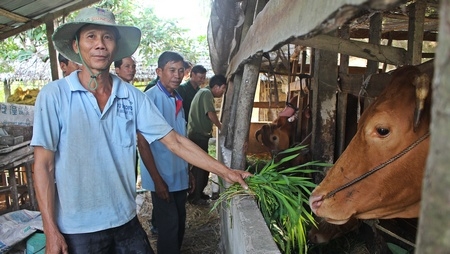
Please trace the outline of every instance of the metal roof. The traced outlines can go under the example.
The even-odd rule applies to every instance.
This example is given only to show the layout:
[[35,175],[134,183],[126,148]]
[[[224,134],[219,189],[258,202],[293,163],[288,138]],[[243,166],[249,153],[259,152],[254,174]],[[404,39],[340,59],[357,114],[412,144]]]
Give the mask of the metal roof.
[[100,0],[0,0],[0,40],[13,36],[29,29],[37,27],[47,22],[51,22],[58,17],[65,16],[72,12],[98,2]]

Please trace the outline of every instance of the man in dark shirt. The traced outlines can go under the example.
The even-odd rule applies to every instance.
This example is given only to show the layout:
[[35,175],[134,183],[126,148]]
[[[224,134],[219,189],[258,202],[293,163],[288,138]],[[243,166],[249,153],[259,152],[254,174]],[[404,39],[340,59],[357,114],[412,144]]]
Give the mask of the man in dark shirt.
[[[186,116],[189,116],[189,113],[192,101],[195,95],[200,88],[201,85],[205,82],[206,74],[207,70],[201,65],[196,65],[192,67],[190,74],[190,79],[186,82],[180,85],[180,86],[181,87],[177,88],[178,95],[179,93],[183,100],[183,106],[185,113]],[[189,119],[185,120],[189,121]]]

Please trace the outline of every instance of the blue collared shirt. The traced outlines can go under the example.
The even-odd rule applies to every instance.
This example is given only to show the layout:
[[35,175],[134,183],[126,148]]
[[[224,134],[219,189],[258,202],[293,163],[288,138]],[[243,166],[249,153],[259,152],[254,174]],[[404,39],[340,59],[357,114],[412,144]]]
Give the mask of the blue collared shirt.
[[[168,186],[170,192],[178,191],[187,189],[189,186],[189,178],[188,163],[173,153],[168,149],[159,141],[155,141],[150,145],[155,161],[155,163],[159,173]],[[145,92],[145,93],[156,106],[169,124],[173,127],[175,131],[184,136],[186,135],[186,122],[183,108],[182,107],[182,100],[178,93],[175,90],[173,95],[169,93],[165,87],[158,81],[157,85]],[[144,188],[155,192],[155,185],[148,171],[140,158],[140,165],[143,189]],[[176,112],[178,106],[179,113]]]
[[113,83],[111,94],[102,112],[99,108],[95,96],[83,87],[78,79],[78,72],[75,72],[63,79],[51,82],[42,88],[36,100],[32,142],[31,146],[40,146],[55,152],[55,182],[57,190],[56,199],[56,218],[60,231],[64,233],[84,233],[93,232],[123,225],[136,216],[135,188],[136,132],[142,133],[149,143],[164,137],[172,130],[153,103],[139,90],[114,75],[111,75]]

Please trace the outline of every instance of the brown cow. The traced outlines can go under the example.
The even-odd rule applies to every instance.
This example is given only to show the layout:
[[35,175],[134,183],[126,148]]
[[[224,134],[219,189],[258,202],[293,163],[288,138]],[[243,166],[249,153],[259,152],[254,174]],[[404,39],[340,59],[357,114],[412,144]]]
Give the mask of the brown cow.
[[[303,164],[311,160],[311,154],[309,148],[311,141],[311,133],[301,142],[297,144],[294,143],[293,138],[296,125],[296,115],[298,110],[294,106],[298,97],[294,96],[287,105],[286,107],[272,123],[264,125],[257,131],[255,133],[256,140],[264,145],[270,152],[275,162],[277,162],[286,157],[295,154],[293,153],[279,153],[295,145],[302,146],[306,144],[307,148],[301,150],[298,156],[292,160],[280,166],[282,168]],[[260,136],[261,142],[259,139]]]
[[312,193],[309,200],[312,211],[318,216],[333,224],[343,224],[352,218],[365,219],[384,218],[409,218],[418,217],[420,204],[422,179],[429,146],[429,134],[431,93],[428,92],[430,84],[429,75],[420,72],[417,67],[408,66],[400,68],[393,72],[390,83],[383,91],[373,104],[368,107],[364,112],[360,119],[357,132],[347,148],[327,174],[323,181],[318,185]]
[[297,105],[298,100],[298,96],[295,96],[290,99],[289,103],[286,103],[286,106],[283,110],[273,122],[262,126],[259,130],[255,132],[255,137],[257,141],[262,143],[268,149],[272,156],[276,156],[279,152],[285,150],[290,147],[293,142],[292,138],[294,129],[296,125],[296,116],[298,109],[295,105]]

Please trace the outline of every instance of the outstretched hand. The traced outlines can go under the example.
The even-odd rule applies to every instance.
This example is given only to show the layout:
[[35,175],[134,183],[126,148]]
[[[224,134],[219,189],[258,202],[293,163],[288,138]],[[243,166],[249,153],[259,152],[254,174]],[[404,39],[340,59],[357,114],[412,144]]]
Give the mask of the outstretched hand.
[[252,176],[252,174],[246,171],[240,170],[229,170],[229,172],[224,176],[224,180],[230,183],[239,183],[246,191],[248,188],[248,186],[244,180],[246,178],[250,176]]

